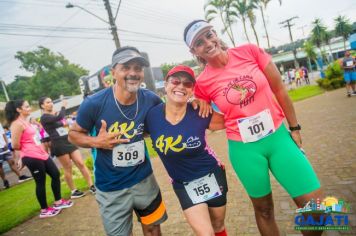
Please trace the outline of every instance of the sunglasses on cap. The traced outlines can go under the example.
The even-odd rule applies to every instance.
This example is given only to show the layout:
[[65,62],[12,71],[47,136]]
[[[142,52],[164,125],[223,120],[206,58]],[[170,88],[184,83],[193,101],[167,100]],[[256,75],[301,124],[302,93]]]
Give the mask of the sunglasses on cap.
[[176,86],[180,85],[182,83],[184,87],[188,88],[192,88],[194,86],[194,82],[190,80],[186,80],[181,78],[182,77],[170,77],[168,80],[170,83]]

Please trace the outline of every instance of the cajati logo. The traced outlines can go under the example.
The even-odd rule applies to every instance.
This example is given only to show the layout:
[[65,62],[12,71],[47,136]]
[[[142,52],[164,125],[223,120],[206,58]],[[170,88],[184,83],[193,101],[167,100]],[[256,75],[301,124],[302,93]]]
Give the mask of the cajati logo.
[[350,213],[350,205],[343,200],[335,197],[327,197],[322,200],[318,199],[315,200],[313,199],[305,204],[303,208],[298,208],[295,212],[299,214],[295,218],[295,229],[298,230],[350,230],[348,214]]

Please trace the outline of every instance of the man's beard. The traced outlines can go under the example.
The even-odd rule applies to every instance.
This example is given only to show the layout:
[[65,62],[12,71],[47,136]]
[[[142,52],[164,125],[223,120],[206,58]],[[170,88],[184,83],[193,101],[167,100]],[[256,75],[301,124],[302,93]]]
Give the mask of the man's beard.
[[129,80],[138,81],[140,81],[140,78],[136,76],[131,76],[133,77],[126,77],[124,78],[125,82],[125,87],[129,93],[130,92],[133,93],[138,91],[140,87],[141,83],[141,82],[136,85],[132,85],[128,83]]

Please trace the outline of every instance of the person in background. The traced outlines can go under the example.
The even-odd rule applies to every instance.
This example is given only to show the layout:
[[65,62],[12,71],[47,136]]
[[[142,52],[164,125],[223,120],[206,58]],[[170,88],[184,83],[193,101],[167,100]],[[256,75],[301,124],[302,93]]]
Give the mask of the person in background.
[[50,97],[43,97],[39,99],[39,107],[42,109],[43,113],[40,119],[41,124],[45,130],[49,135],[51,142],[51,154],[56,156],[63,167],[65,179],[69,188],[71,189],[71,198],[78,198],[82,197],[86,194],[76,188],[73,180],[72,171],[72,161],[77,167],[80,171],[85,179],[89,187],[89,191],[93,194],[95,194],[96,190],[91,177],[88,169],[85,165],[80,152],[77,147],[72,144],[68,141],[68,130],[65,121],[65,108],[67,104],[67,100],[64,100],[60,111],[56,114],[53,108],[53,103]]
[[19,170],[16,168],[14,151],[11,144],[11,140],[10,138],[9,140],[7,135],[9,135],[11,139],[11,132],[10,134],[6,134],[4,129],[2,125],[0,123],[0,176],[3,181],[4,188],[6,189],[10,187],[10,183],[9,182],[6,178],[5,172],[3,167],[3,163],[6,161],[11,169],[18,177],[18,181],[19,183],[32,179],[32,177],[25,175],[21,175]]
[[[13,100],[15,101],[10,101],[6,104],[5,111],[6,119],[10,125],[12,136],[12,145],[14,150],[20,151],[20,158],[18,162],[19,169],[22,169],[24,164],[29,169],[36,183],[36,196],[41,208],[39,217],[44,218],[56,216],[62,209],[71,207],[74,203],[72,202],[61,198],[61,193],[60,174],[58,169],[41,144],[38,131],[32,126],[28,120],[31,110],[31,108],[28,102],[24,100]],[[46,173],[51,177],[51,185],[53,194],[55,200],[52,207],[49,208],[46,197]]]
[[303,74],[305,83],[308,85],[310,85],[309,75],[308,70],[305,66],[302,66]]
[[345,54],[345,56],[342,62],[342,66],[344,70],[344,80],[346,83],[347,96],[350,97],[353,95],[356,95],[355,85],[356,79],[356,59],[352,57],[350,51],[346,51]]

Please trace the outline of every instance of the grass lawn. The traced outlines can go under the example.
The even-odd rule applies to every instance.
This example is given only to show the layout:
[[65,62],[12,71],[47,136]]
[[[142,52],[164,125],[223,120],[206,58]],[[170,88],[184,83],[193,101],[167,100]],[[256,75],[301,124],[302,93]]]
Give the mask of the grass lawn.
[[320,86],[314,85],[308,85],[310,86],[305,86],[300,88],[288,91],[288,93],[291,98],[294,102],[298,101],[314,96],[324,93],[324,90],[319,87]]
[[[34,180],[30,180],[30,181],[10,187],[10,188],[0,192],[0,216],[0,234],[4,233],[17,225],[29,219],[34,216],[39,216],[40,207],[35,194],[35,184]],[[79,170],[73,167],[74,172],[73,176],[76,187],[81,190],[86,190],[88,189],[87,185],[85,181],[81,176],[79,178]],[[54,200],[51,188],[51,180],[49,176],[47,176],[46,183],[47,201],[50,206]],[[63,179],[63,174],[61,170],[61,188],[62,198],[68,199],[70,196],[70,191]]]

